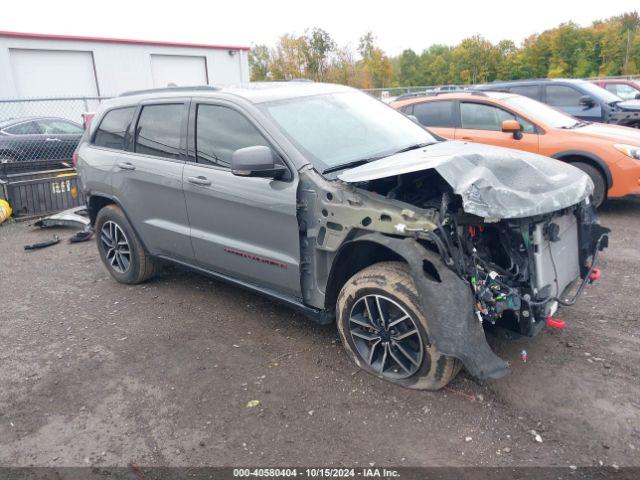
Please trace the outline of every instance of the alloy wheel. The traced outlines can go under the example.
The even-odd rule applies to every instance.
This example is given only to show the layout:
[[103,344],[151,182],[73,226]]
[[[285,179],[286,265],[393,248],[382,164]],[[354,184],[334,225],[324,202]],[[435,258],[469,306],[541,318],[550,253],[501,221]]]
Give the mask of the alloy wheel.
[[371,294],[359,298],[352,307],[348,323],[351,337],[361,360],[368,364],[370,368],[385,377],[392,379],[398,379],[410,377],[417,372],[422,364],[424,353],[423,341],[415,321],[406,309],[393,300],[383,295]]
[[105,253],[106,258],[112,269],[118,273],[123,274],[130,268],[131,262],[131,252],[128,240],[122,228],[112,221],[106,221],[102,227],[101,232],[101,243]]

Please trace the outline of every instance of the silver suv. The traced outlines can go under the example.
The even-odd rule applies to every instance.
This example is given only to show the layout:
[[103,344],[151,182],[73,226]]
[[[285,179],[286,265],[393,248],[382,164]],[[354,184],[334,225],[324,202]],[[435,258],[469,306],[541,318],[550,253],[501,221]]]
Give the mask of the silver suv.
[[131,93],[103,103],[75,153],[101,258],[114,279],[131,285],[150,279],[164,260],[180,264],[270,296],[300,310],[321,324],[336,321],[344,346],[357,365],[370,373],[409,388],[438,389],[447,384],[463,366],[478,378],[498,378],[509,372],[508,364],[493,353],[486,340],[487,331],[511,331],[512,336],[534,336],[547,323],[558,326],[551,318],[559,305],[571,305],[587,283],[598,275],[595,266],[598,251],[606,246],[608,229],[600,226],[589,200],[593,186],[587,175],[567,164],[529,153],[441,139],[379,101],[348,87],[304,82],[256,83],[234,88],[177,88]]

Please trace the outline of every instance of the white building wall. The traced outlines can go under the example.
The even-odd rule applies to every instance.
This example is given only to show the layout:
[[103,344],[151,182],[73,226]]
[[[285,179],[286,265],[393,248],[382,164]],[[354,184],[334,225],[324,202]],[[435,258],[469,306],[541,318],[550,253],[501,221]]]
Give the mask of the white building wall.
[[[154,87],[151,63],[151,54],[205,57],[209,85],[220,85],[249,82],[248,54],[247,50],[233,50],[231,55],[228,48],[209,48],[185,46],[146,45],[122,43],[108,43],[96,41],[51,39],[47,38],[23,38],[0,36],[0,98],[17,98],[20,90],[15,84],[16,79],[12,67],[10,49],[66,50],[92,52],[98,91],[100,96],[113,96],[129,90],[145,89]],[[30,85],[41,83],[42,96],[55,95],[56,88],[50,85],[51,81],[44,75],[40,78],[30,79]],[[85,92],[78,92],[78,95],[85,95]]]

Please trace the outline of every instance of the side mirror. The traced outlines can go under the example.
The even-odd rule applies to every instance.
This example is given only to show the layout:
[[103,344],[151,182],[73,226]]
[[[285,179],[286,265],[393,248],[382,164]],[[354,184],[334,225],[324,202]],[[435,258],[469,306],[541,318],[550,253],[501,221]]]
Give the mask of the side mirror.
[[287,172],[287,168],[283,165],[276,163],[273,151],[268,146],[254,146],[235,150],[232,156],[231,163],[231,170],[234,175],[240,176],[253,177],[272,178],[276,179],[280,178]]
[[515,120],[504,120],[502,123],[501,128],[502,132],[509,133],[513,133],[520,132],[521,130],[521,126],[519,122]]
[[591,96],[587,95],[582,95],[579,100],[579,104],[584,107],[589,108],[593,107],[595,105],[595,101],[594,100]]
[[503,120],[501,127],[502,132],[508,133],[512,133],[514,139],[519,140],[522,138],[522,128],[519,122],[515,120]]
[[634,98],[636,99],[640,99],[640,93],[637,93]]

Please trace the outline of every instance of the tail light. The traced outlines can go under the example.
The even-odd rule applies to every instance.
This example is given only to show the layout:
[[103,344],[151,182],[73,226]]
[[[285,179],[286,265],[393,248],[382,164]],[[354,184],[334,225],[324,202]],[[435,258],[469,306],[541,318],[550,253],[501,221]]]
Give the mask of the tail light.
[[78,163],[79,157],[78,153],[76,152],[75,151],[72,155],[72,163],[74,168],[76,168]]
[[95,115],[95,113],[91,112],[84,112],[86,113],[82,113],[83,126],[85,130],[89,128],[91,124],[92,120]]

